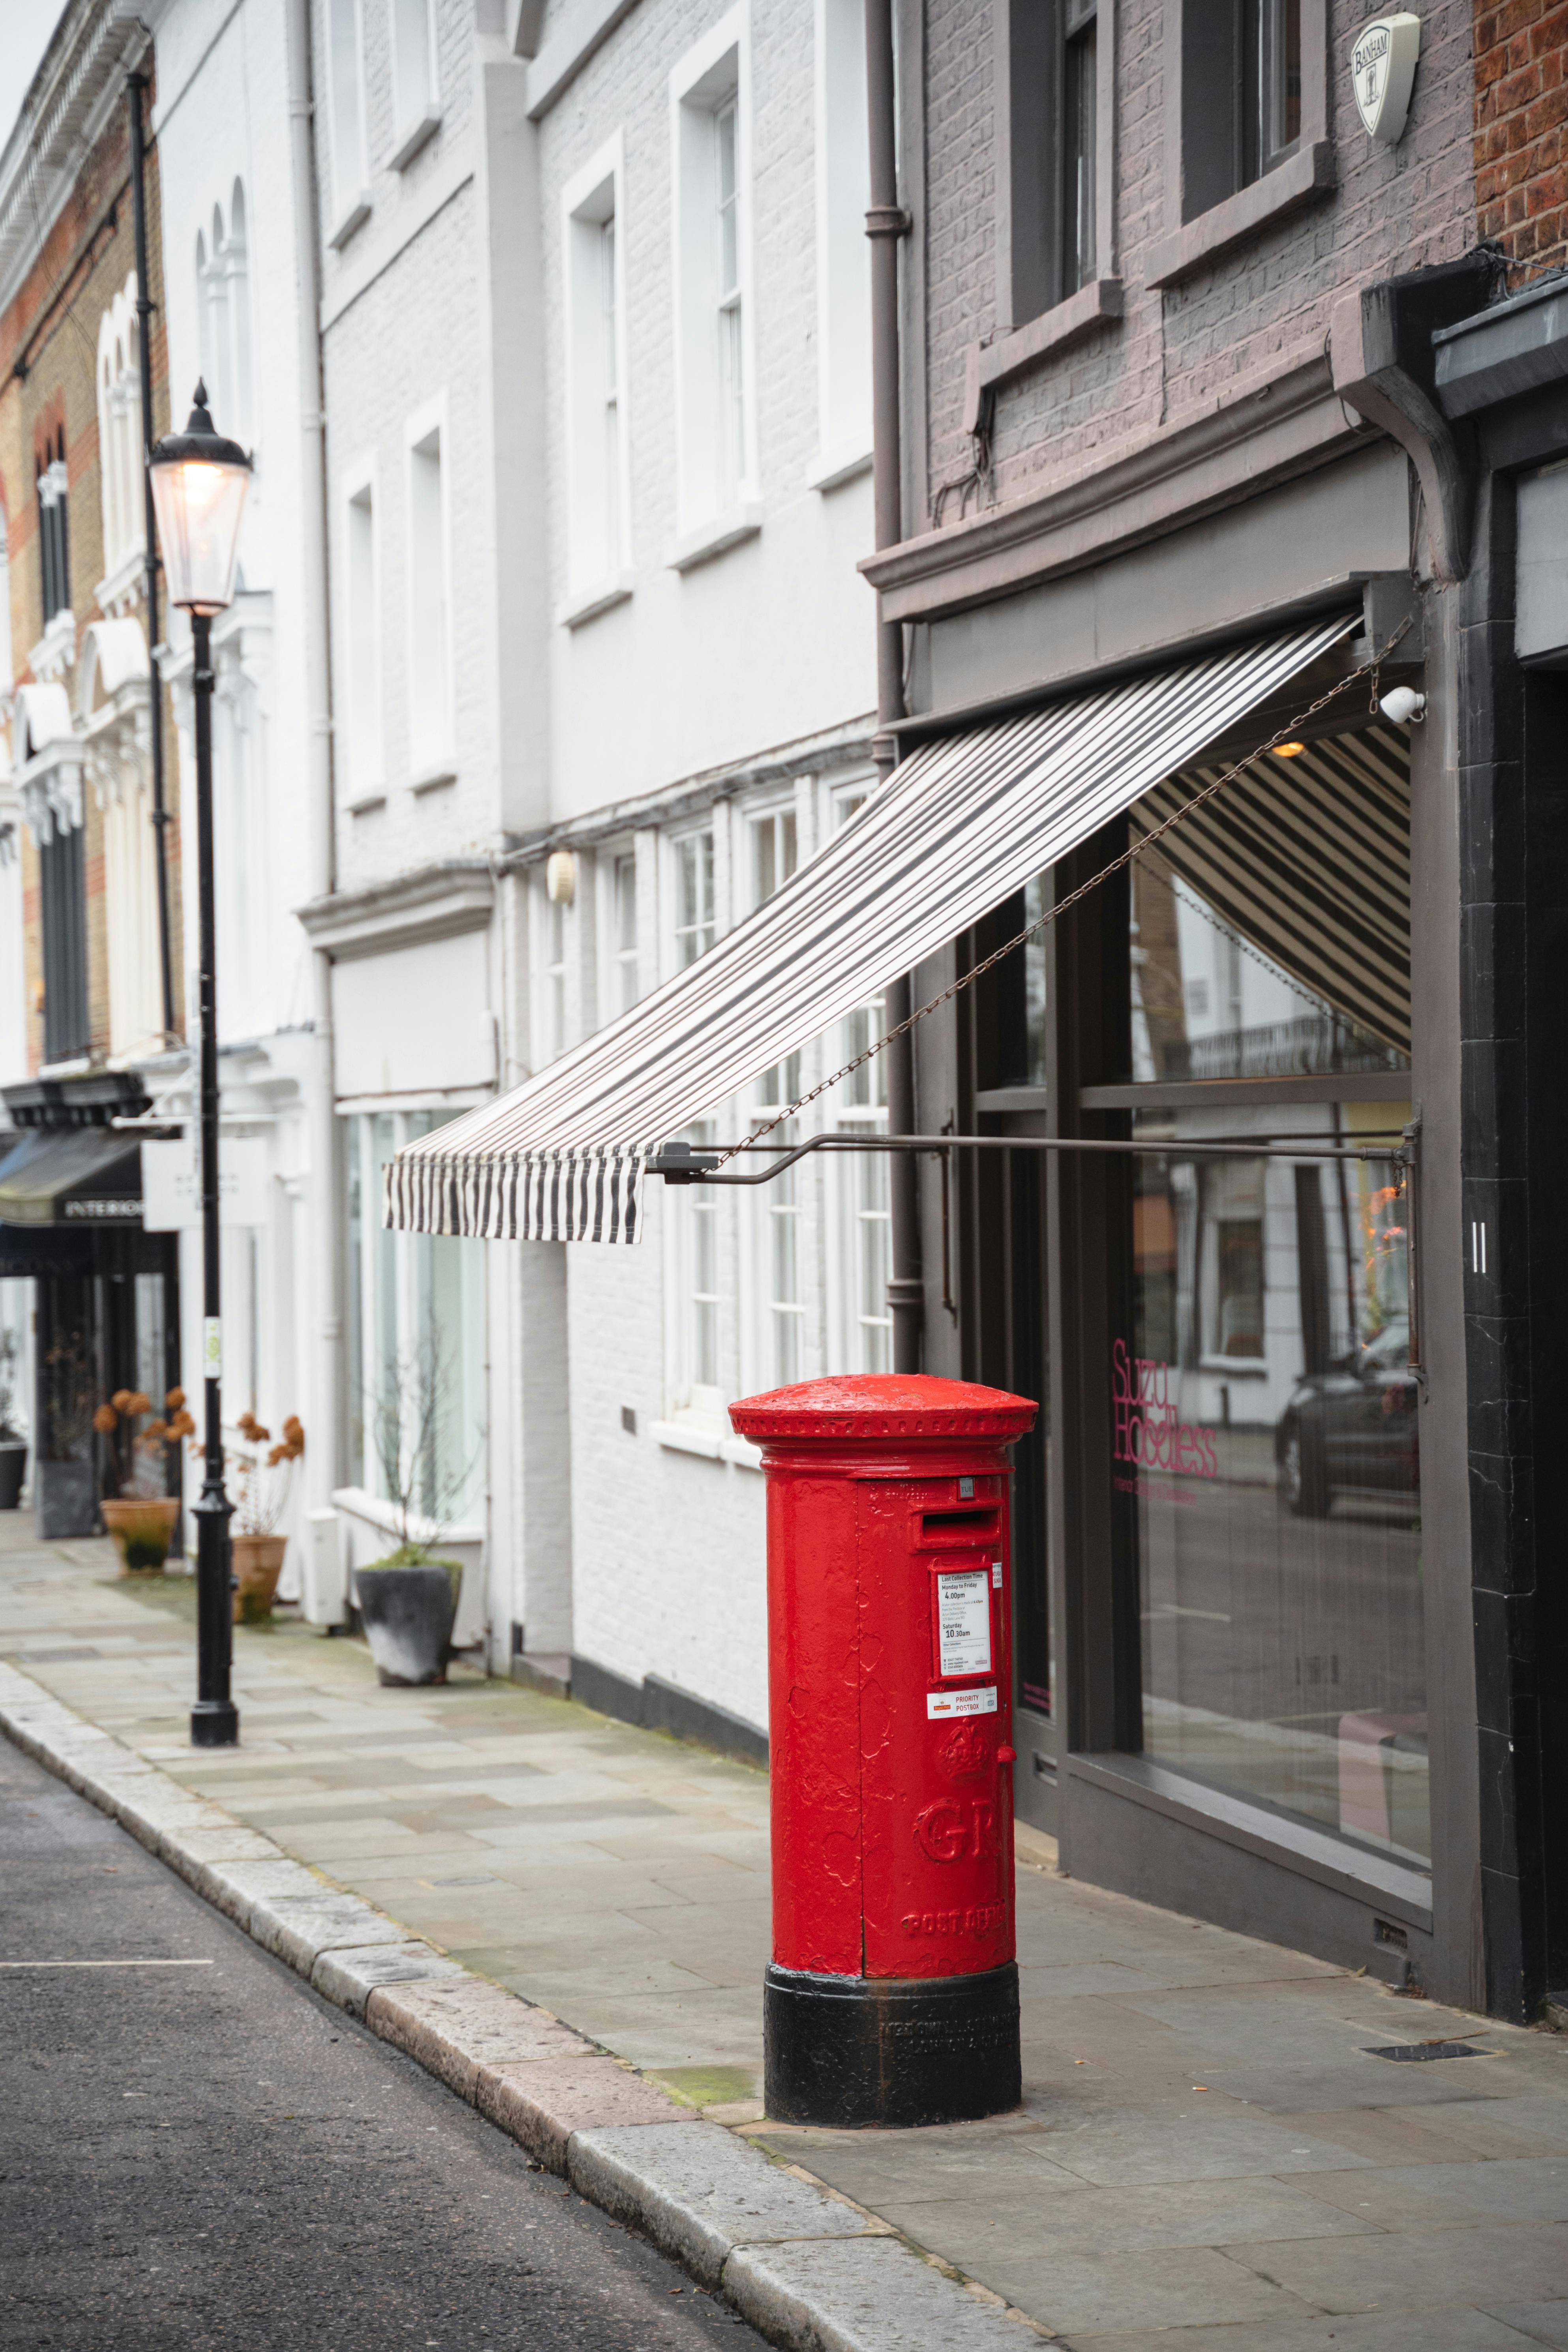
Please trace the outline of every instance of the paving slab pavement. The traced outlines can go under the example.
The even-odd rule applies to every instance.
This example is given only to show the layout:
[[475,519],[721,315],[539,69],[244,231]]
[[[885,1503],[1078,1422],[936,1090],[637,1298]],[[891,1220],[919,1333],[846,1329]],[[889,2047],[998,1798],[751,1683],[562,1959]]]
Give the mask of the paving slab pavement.
[[[84,1720],[83,1755],[106,1733],[155,1769],[134,1783],[150,1834],[212,1847],[213,1900],[257,1906],[258,1930],[307,1950],[340,1893],[374,1906],[384,1920],[329,1958],[343,2005],[462,1993],[475,1975],[537,2004],[620,2063],[525,2052],[482,2068],[489,2101],[568,2119],[610,2197],[621,2145],[689,2127],[658,2120],[684,2113],[723,2126],[870,2217],[842,2242],[745,2247],[729,2257],[725,2289],[765,2332],[785,2333],[825,2280],[854,2308],[880,2309],[891,2231],[1075,2347],[1162,2352],[1484,2352],[1568,2342],[1568,2041],[1400,1999],[1363,1977],[1054,1875],[1047,1842],[1027,1838],[1018,1881],[1026,2099],[1020,2113],[990,2124],[869,2136],[772,2126],[761,2114],[761,1979],[768,1945],[767,1782],[759,1770],[458,1668],[447,1689],[382,1691],[363,1645],[288,1623],[236,1631],[242,1747],[215,1754],[188,1748],[194,1614],[188,1580],[137,1588],[115,1581],[107,1545],[38,1545],[22,1517],[0,1524],[0,1656]],[[678,2136],[642,2225],[701,2237],[713,2224]],[[1371,2057],[1373,2047],[1442,2037],[1469,2038],[1489,2054],[1412,2068]],[[289,1865],[243,1858],[245,1836],[268,1839],[316,1874],[312,1889],[243,1877]],[[405,1984],[421,1946],[472,1974],[443,1986]],[[888,2342],[942,2343],[912,2307]]]

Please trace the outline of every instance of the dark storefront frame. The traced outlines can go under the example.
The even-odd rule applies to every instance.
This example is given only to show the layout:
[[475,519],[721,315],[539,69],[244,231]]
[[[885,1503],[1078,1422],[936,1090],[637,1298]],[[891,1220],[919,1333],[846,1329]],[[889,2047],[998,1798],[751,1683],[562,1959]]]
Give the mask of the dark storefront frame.
[[[1412,996],[1415,1039],[1409,1088],[1423,1122],[1422,1217],[1429,1263],[1420,1269],[1428,1374],[1422,1410],[1426,1681],[1431,1718],[1432,1894],[1419,1873],[1184,1776],[1142,1756],[1139,1656],[1121,1633],[1137,1623],[1138,1594],[1127,1583],[1132,1548],[1116,1539],[1107,1397],[1116,1294],[1128,1286],[1129,1163],[1070,1154],[959,1152],[941,1272],[958,1308],[933,1356],[969,1377],[1003,1381],[1042,1398],[1042,1437],[1018,1460],[1018,1814],[1060,1837],[1064,1865],[1079,1874],[1403,1981],[1407,1972],[1456,1998],[1484,1998],[1478,1952],[1468,1522],[1463,1462],[1464,1388],[1452,1361],[1456,1317],[1457,1194],[1458,1017],[1452,696],[1447,686],[1442,607],[1434,597],[1384,682],[1412,682],[1430,694],[1427,721],[1412,730]],[[1299,1105],[1390,1100],[1405,1088],[1388,1070],[1312,1077],[1132,1084],[1121,1069],[1117,1041],[1127,1014],[1127,897],[1123,882],[1107,884],[1047,931],[1045,1086],[1008,1084],[1019,1055],[994,992],[971,992],[922,1057],[922,1087],[953,1096],[955,1131],[1126,1138],[1137,1105]],[[1045,1518],[1055,1690],[1051,1715],[1029,1704],[1028,1661],[1047,1634],[1023,1565]],[[1126,843],[1121,824],[1087,843],[1044,884],[1062,897],[1113,860]],[[1013,906],[954,946],[958,970],[1017,928]],[[1258,713],[1246,735],[1265,739],[1280,714]],[[1022,1302],[1044,1291],[1037,1328]],[[928,1252],[938,1222],[927,1199]],[[1421,658],[1425,626],[1437,640]]]
[[[33,1422],[34,1463],[46,1441],[58,1349],[79,1349],[82,1370],[102,1398],[140,1384],[147,1353],[137,1286],[147,1281],[157,1286],[163,1359],[158,1402],[180,1379],[178,1235],[146,1231],[142,1223],[140,1139],[113,1130],[113,1119],[144,1113],[149,1099],[134,1074],[103,1073],[74,1080],[38,1080],[7,1088],[3,1098],[18,1131],[6,1137],[0,1157],[0,1180],[10,1179],[13,1217],[0,1196],[0,1276],[34,1280],[36,1386]],[[183,1493],[182,1449],[174,1446],[165,1455],[167,1492]],[[109,1466],[105,1440],[95,1435],[89,1442],[100,1489]]]

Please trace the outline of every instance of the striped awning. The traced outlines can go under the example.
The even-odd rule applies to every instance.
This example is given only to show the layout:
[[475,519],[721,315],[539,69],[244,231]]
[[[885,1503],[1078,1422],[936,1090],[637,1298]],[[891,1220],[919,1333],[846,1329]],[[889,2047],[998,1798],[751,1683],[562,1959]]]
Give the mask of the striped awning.
[[[1410,1049],[1410,754],[1405,730],[1376,722],[1352,733],[1311,742],[1295,758],[1262,754],[1224,793],[1162,838],[1160,854],[1175,873],[1228,925],[1359,1029],[1407,1055]],[[1135,824],[1151,830],[1214,781],[1219,768],[1197,764],[1155,786],[1132,813]]]
[[634,1242],[640,1236],[643,1167],[665,1144],[880,992],[1180,768],[1348,633],[1355,622],[1342,614],[1270,639],[921,746],[782,888],[688,968],[510,1094],[405,1146],[386,1168],[386,1222],[405,1229],[480,1237]]

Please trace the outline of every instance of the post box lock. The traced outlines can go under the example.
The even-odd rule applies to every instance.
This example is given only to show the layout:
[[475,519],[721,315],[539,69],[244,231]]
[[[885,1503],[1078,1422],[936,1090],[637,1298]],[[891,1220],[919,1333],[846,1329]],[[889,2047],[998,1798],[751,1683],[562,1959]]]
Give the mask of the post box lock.
[[1011,1796],[1011,1649],[1006,1446],[1034,1425],[1034,1403],[994,1390],[919,1375],[825,1380],[745,1401],[731,1409],[733,1428],[761,1447],[767,1483],[773,1946],[764,1987],[764,2093],[770,2117],[830,2126],[908,2126],[973,2119],[1013,2108],[1020,2101]]

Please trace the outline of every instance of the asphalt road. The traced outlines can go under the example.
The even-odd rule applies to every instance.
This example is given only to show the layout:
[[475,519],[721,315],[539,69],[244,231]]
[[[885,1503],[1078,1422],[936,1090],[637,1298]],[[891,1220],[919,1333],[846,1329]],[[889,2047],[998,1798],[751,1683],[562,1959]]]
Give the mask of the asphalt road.
[[[0,2347],[24,2352],[207,2352],[207,2347],[265,2352],[696,2352],[699,2347],[759,2347],[762,2340],[655,2252],[583,2201],[411,2063],[331,2008],[199,1899],[121,1830],[0,1738]],[[15,1967],[17,1961],[110,1962],[109,1966]]]

